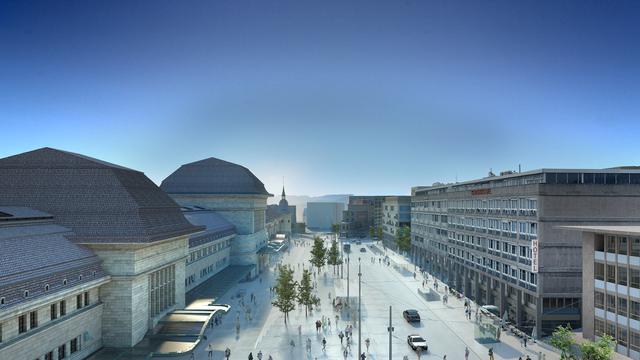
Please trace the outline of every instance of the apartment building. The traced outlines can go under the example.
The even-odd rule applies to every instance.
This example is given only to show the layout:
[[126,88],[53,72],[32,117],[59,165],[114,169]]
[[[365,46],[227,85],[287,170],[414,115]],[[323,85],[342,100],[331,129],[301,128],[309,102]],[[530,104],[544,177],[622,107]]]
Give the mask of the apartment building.
[[411,196],[388,196],[384,198],[383,206],[382,225],[383,237],[383,241],[386,247],[396,249],[396,238],[398,233],[398,229],[411,226]]
[[502,314],[506,312],[510,321],[529,333],[535,328],[538,336],[549,334],[557,325],[569,323],[580,328],[580,312],[582,293],[582,237],[577,232],[560,227],[564,225],[579,225],[587,223],[628,225],[640,223],[640,171],[622,168],[591,170],[567,169],[544,169],[519,173],[508,172],[472,181],[414,189],[412,199],[412,257],[417,264],[443,278],[453,287],[481,304],[498,305]]

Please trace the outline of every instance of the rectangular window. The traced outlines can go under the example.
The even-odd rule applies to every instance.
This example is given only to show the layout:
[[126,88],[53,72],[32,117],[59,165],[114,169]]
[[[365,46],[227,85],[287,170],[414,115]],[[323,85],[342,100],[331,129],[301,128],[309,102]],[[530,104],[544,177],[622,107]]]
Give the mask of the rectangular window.
[[50,305],[50,320],[52,320],[56,319],[58,315],[57,314],[57,304],[55,303]]
[[66,344],[64,344],[58,347],[58,359],[64,359],[66,356]]
[[63,300],[61,301],[60,302],[60,316],[65,316],[66,314],[66,302],[67,301]]
[[629,268],[630,276],[630,286],[634,288],[640,289],[640,270],[632,268]]
[[615,314],[616,312],[616,299],[614,295],[607,294],[607,311],[608,311]]
[[640,238],[636,237],[635,237],[631,239],[631,248],[630,255],[632,256],[636,256],[640,257]]
[[618,326],[618,344],[625,347],[627,346],[627,334],[628,332],[626,328],[620,326],[619,328]]
[[596,291],[595,294],[594,298],[594,302],[595,308],[603,309],[604,311],[604,293]]
[[73,354],[78,351],[78,340],[79,339],[75,338],[70,341],[70,353]]
[[595,237],[595,251],[605,252],[604,240],[604,236],[601,234],[596,234]]
[[594,266],[594,275],[595,279],[604,281],[605,277],[605,265],[602,263],[600,263],[596,262]]
[[90,304],[90,296],[89,292],[84,292],[84,305],[87,306]]
[[49,352],[45,354],[44,360],[53,360],[53,352]]
[[618,237],[618,254],[623,255],[627,255],[628,253],[628,238],[626,237]]
[[626,298],[620,297],[618,299],[618,303],[617,314],[621,316],[627,317],[627,313],[628,309],[627,305],[628,303]]
[[601,336],[605,334],[605,326],[604,321],[597,319],[595,319],[594,329],[595,331],[595,335],[597,336]]
[[615,265],[607,265],[607,275],[606,273],[607,278],[607,282],[613,283],[617,283],[616,282]]
[[79,293],[76,297],[76,307],[77,309],[81,309],[83,307],[82,300],[82,295],[80,294]]
[[628,282],[628,274],[627,272],[628,268],[622,266],[618,266],[618,275],[617,273],[618,282],[616,282],[620,285],[627,286]]
[[38,327],[38,316],[37,311],[33,311],[31,312],[30,313],[30,328],[32,329]]
[[616,247],[615,236],[607,236],[607,252],[614,253],[616,252]]
[[630,349],[636,351],[636,352],[640,351],[640,333],[639,333],[632,330],[630,332]]
[[640,320],[640,303],[632,300],[630,302],[629,317],[632,319],[636,320]]
[[149,275],[149,306],[151,310],[151,316],[156,316],[175,304],[175,265],[170,265]]
[[20,315],[18,318],[18,326],[19,334],[25,333],[27,330],[27,322],[26,315]]

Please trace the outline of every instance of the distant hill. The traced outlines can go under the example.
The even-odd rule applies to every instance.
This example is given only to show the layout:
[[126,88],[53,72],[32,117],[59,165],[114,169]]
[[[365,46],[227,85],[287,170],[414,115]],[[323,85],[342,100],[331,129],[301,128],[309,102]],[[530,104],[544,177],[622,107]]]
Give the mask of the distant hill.
[[[304,210],[306,207],[308,202],[339,202],[345,204],[345,208],[348,203],[348,199],[351,194],[329,194],[325,195],[313,197],[304,195],[287,195],[287,200],[290,206],[296,206],[296,215],[298,222],[302,222],[303,218]],[[280,196],[275,196],[268,199],[268,204],[277,204],[280,200]]]

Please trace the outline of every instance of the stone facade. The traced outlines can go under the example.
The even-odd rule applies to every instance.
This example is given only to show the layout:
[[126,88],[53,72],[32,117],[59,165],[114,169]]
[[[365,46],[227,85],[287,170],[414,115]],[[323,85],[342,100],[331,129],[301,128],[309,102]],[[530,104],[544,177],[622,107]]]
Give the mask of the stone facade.
[[[105,305],[103,315],[103,337],[104,345],[110,347],[132,347],[141,340],[149,329],[153,328],[162,316],[172,310],[185,307],[185,285],[183,280],[185,276],[185,262],[188,250],[188,240],[187,235],[149,244],[87,244],[103,262],[103,267],[112,276],[112,281],[101,289],[101,297]],[[150,316],[149,275],[154,272],[171,265],[175,265],[175,286],[173,304],[154,316]]]
[[[104,306],[99,294],[102,286],[110,280],[106,277],[76,287],[15,306],[0,314],[1,339],[0,344],[0,359],[45,359],[45,355],[51,352],[51,358],[57,360],[59,351],[64,352],[66,359],[83,359],[103,346],[102,339],[102,315]],[[19,333],[19,316],[25,316],[25,332]],[[31,319],[32,313],[36,313],[36,327],[32,327]],[[52,318],[52,305],[56,307]],[[61,312],[64,301],[64,316]],[[80,296],[80,306],[76,303]]]
[[228,235],[214,241],[202,244],[189,249],[189,256],[186,261],[186,266],[185,283],[186,291],[189,291],[202,283],[212,276],[219,272],[230,264],[231,252],[231,245],[235,239],[235,235]]

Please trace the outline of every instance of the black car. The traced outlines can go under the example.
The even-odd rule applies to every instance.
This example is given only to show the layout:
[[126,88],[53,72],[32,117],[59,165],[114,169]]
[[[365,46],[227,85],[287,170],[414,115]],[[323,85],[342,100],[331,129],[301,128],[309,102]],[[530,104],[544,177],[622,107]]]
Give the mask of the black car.
[[360,252],[364,253],[365,251],[366,253],[366,250],[363,246],[361,249],[360,247]]
[[403,310],[403,316],[407,322],[420,322],[420,316],[417,310],[413,309]]

